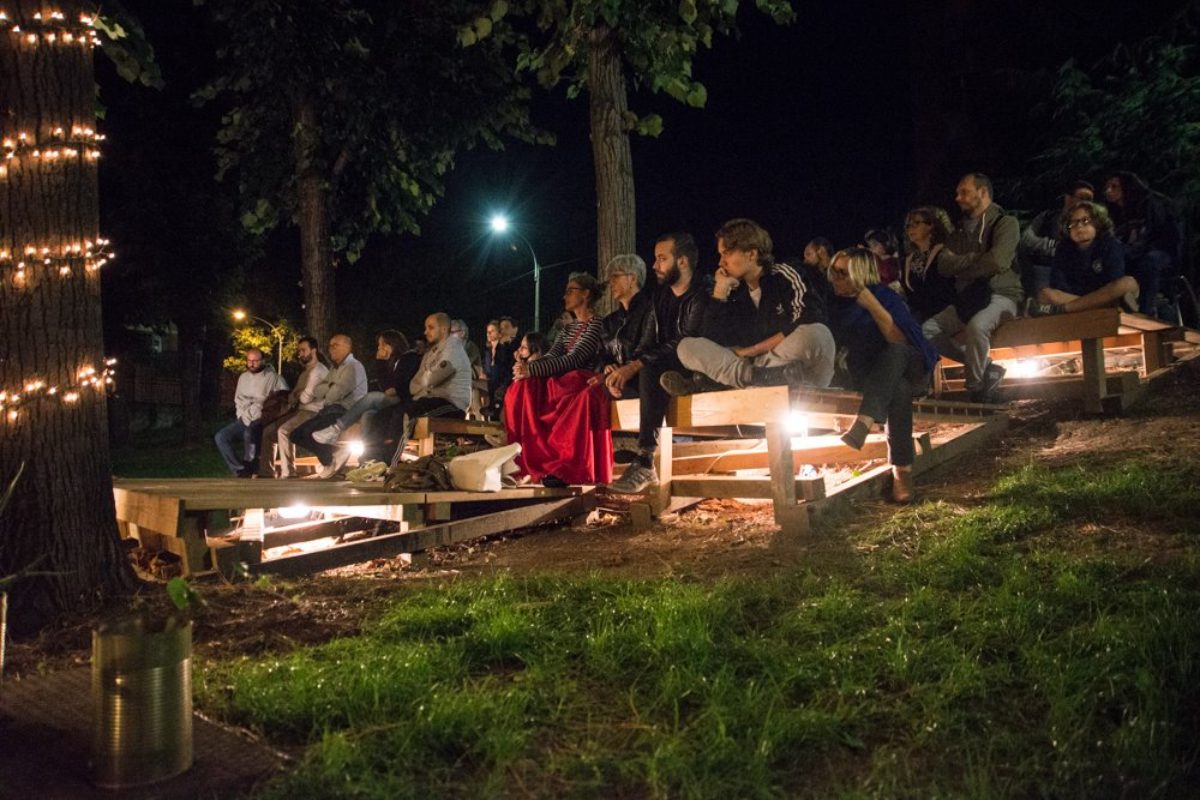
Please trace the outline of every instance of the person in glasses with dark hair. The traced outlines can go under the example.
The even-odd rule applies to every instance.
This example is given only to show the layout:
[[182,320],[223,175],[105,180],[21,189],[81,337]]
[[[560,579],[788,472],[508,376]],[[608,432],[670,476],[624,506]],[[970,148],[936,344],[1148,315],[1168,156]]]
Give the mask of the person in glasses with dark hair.
[[1049,285],[1052,264],[1058,246],[1065,238],[1063,227],[1065,216],[1076,203],[1094,200],[1095,191],[1092,184],[1084,180],[1075,180],[1062,195],[1060,204],[1042,211],[1027,225],[1023,228],[1017,250],[1018,263],[1023,289],[1030,298],[1036,298],[1041,289]]
[[1034,302],[1031,298],[1029,309],[1031,317],[1082,311],[1125,303],[1129,311],[1136,310],[1139,287],[1137,281],[1125,273],[1125,261],[1122,246],[1113,233],[1113,223],[1103,205],[1092,202],[1082,202],[1073,206],[1065,217],[1066,240],[1056,249],[1049,286],[1042,289]]
[[901,289],[915,318],[922,323],[952,304],[955,299],[953,280],[941,274],[937,268],[937,260],[953,227],[948,215],[942,208],[929,206],[914,208],[906,217],[905,228],[908,250],[902,270]]

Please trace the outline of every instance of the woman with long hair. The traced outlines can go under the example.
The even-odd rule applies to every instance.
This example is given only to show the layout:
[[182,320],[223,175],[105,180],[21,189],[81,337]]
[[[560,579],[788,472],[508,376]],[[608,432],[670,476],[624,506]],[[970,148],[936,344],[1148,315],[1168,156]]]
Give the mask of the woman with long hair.
[[857,417],[851,428],[842,435],[843,443],[860,450],[875,423],[885,423],[893,481],[892,497],[896,502],[907,503],[912,499],[912,467],[915,457],[912,435],[912,400],[924,392],[938,355],[899,296],[881,282],[875,255],[865,248],[855,247],[840,251],[832,259],[829,274],[834,296],[830,306],[830,322],[837,344],[847,350],[847,366],[855,388],[864,394]]
[[940,273],[937,268],[937,260],[953,227],[948,215],[941,207],[923,206],[909,210],[905,223],[905,232],[908,242],[907,255],[902,269],[901,288],[910,308],[918,321],[923,322],[955,302],[954,281]]
[[1137,174],[1127,171],[1115,171],[1104,184],[1104,196],[1114,223],[1114,234],[1123,246],[1126,271],[1140,286],[1139,312],[1153,316],[1162,276],[1179,269],[1181,237],[1179,227],[1168,198],[1153,190]]

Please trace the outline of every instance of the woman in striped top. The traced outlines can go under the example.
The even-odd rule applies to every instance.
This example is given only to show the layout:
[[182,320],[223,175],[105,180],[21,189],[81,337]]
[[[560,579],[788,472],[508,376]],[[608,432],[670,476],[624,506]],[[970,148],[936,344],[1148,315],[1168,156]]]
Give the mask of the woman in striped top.
[[586,273],[574,273],[569,277],[564,296],[564,308],[573,314],[575,320],[563,329],[551,347],[541,359],[516,363],[513,369],[514,381],[505,397],[505,419],[508,441],[520,443],[523,448],[516,462],[530,478],[550,487],[577,484],[606,483],[611,480],[612,450],[609,417],[610,409],[608,396],[587,391],[601,344],[602,324],[593,309],[602,291],[596,278]]

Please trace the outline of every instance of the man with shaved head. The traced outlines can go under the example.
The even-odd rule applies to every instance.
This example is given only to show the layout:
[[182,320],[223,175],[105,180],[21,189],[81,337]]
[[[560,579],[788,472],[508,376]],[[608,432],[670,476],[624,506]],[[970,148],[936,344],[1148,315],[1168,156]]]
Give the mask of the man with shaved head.
[[314,391],[314,400],[322,402],[321,410],[315,417],[296,428],[291,437],[293,442],[316,455],[323,468],[316,476],[325,479],[334,477],[350,457],[348,445],[335,446],[318,442],[313,439],[313,433],[335,423],[349,408],[366,395],[369,386],[364,365],[353,356],[351,338],[343,334],[337,334],[330,338],[329,355],[334,366]]

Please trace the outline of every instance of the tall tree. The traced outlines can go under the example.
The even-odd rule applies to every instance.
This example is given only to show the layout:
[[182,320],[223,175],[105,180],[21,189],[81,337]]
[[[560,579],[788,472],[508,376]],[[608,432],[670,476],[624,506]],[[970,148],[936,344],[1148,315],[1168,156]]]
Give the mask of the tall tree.
[[[636,250],[634,177],[629,138],[630,131],[656,136],[662,129],[662,118],[652,113],[642,117],[628,109],[629,86],[663,92],[692,107],[704,107],[708,91],[692,76],[694,58],[701,47],[711,48],[714,35],[734,33],[739,0],[492,0],[459,34],[466,46],[497,39],[518,46],[518,69],[533,71],[542,87],[551,88],[565,81],[569,96],[588,91],[591,136],[596,179],[598,270],[615,255]],[[791,0],[755,0],[756,7],[780,25],[794,20]],[[523,19],[532,19],[538,31],[529,34],[521,28]]]
[[17,585],[13,593],[14,627],[32,627],[60,609],[75,607],[128,585],[132,577],[119,546],[116,528],[106,423],[105,384],[98,268],[103,259],[98,223],[96,158],[99,154],[93,73],[94,22],[80,0],[62,0],[52,15],[39,0],[13,0],[0,18],[0,134],[5,153],[0,161],[0,414],[0,480],[7,481],[25,461],[25,474],[0,524],[0,576],[40,561],[39,570],[50,573]]
[[236,175],[246,228],[262,234],[282,223],[294,223],[300,234],[302,276],[309,332],[324,340],[335,328],[334,265],[339,258],[354,263],[371,233],[419,233],[419,219],[443,192],[443,180],[459,149],[481,143],[500,148],[504,137],[534,138],[527,112],[528,90],[516,84],[496,45],[465,51],[456,45],[457,26],[464,13],[464,0],[207,0],[228,30],[228,42],[219,53],[225,72],[199,95],[227,105],[218,145],[221,175]]

